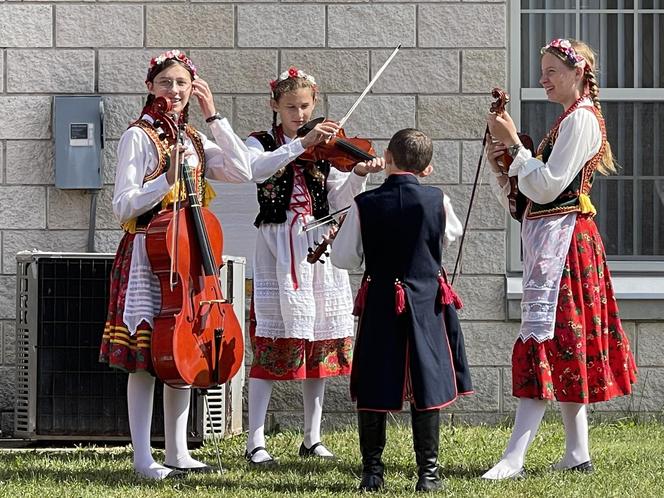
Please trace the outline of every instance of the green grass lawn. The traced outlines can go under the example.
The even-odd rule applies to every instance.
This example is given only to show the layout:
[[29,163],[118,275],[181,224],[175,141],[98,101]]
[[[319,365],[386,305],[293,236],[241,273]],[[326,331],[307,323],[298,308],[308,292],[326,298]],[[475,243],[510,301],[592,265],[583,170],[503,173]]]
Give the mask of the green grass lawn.
[[[281,465],[273,469],[258,471],[249,469],[243,459],[244,436],[222,440],[221,448],[225,473],[191,476],[182,481],[154,482],[139,479],[132,473],[130,447],[80,447],[67,450],[45,449],[0,450],[0,497],[67,497],[72,496],[121,497],[184,496],[189,497],[226,496],[259,497],[282,496],[353,496],[359,481],[360,461],[356,430],[349,429],[326,433],[324,443],[341,458],[335,462],[304,461],[296,455],[302,436],[294,432],[284,432],[270,436],[267,444]],[[437,495],[467,497],[489,496],[502,497],[647,497],[664,496],[664,424],[634,422],[591,425],[590,436],[592,457],[597,470],[591,476],[550,471],[549,467],[561,456],[565,442],[561,424],[547,422],[543,425],[529,453],[526,463],[527,477],[523,480],[494,483],[481,481],[478,477],[499,458],[509,437],[510,427],[441,427],[440,465],[446,480],[446,488]],[[386,465],[386,489],[377,495],[401,496],[413,494],[416,470],[409,426],[391,425],[388,431],[388,442],[384,457]],[[194,456],[211,463],[215,461],[214,449],[209,444],[194,451]],[[158,459],[163,459],[163,451],[154,450]]]

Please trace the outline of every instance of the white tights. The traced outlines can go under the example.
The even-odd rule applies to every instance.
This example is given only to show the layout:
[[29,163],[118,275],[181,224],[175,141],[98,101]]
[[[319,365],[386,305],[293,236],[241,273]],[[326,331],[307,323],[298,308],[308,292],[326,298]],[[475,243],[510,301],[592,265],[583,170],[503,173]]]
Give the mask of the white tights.
[[[150,435],[154,392],[155,378],[146,372],[142,371],[129,374],[127,389],[128,411],[132,444],[134,451],[134,468],[138,474],[151,479],[164,479],[172,470],[154,461],[150,445]],[[191,394],[189,389],[175,389],[164,385],[164,424],[166,455],[165,463],[172,466],[183,468],[199,467],[206,465],[191,458],[187,446],[187,422]]]
[[[267,410],[271,396],[274,381],[254,378],[250,378],[249,382],[248,407],[249,429],[246,449],[250,452],[257,447],[265,447],[265,441],[264,428]],[[304,413],[304,445],[309,448],[314,444],[321,441],[321,424],[325,385],[325,379],[307,379],[302,382]],[[271,458],[267,451],[260,450],[251,458],[256,464]],[[321,456],[331,456],[330,452],[322,446],[318,446],[314,451]]]
[[[510,440],[501,460],[483,475],[482,478],[497,480],[513,477],[519,473],[523,467],[526,453],[537,432],[546,408],[546,401],[535,399],[521,398],[516,413],[514,428]],[[554,468],[561,470],[572,467],[589,460],[588,439],[588,426],[585,404],[561,402],[560,407],[566,435],[566,448],[565,455],[559,463],[555,464]]]

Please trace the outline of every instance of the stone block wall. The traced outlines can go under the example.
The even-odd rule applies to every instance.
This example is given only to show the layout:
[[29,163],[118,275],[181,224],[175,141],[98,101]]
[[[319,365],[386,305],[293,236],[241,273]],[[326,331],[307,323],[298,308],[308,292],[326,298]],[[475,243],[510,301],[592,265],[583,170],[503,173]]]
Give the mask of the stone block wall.
[[[102,94],[105,105],[104,187],[98,200],[96,250],[114,253],[120,234],[110,208],[117,141],[129,122],[136,118],[145,96],[144,78],[149,58],[168,48],[185,49],[214,90],[218,110],[227,116],[240,136],[269,125],[272,116],[267,103],[267,82],[292,63],[316,76],[322,92],[319,113],[340,119],[397,44],[404,47],[347,124],[347,133],[374,139],[380,151],[397,129],[416,126],[434,138],[436,172],[425,181],[440,186],[451,198],[461,220],[465,216],[492,86],[506,84],[508,61],[508,3],[502,0],[429,0],[402,2],[382,0],[207,0],[70,1],[66,0],[24,1],[0,0],[0,250],[3,256],[0,277],[0,407],[3,435],[11,431],[15,368],[15,252],[35,248],[46,251],[85,251],[90,199],[88,192],[58,190],[54,185],[51,115],[53,95]],[[450,411],[470,421],[499,421],[515,407],[510,392],[510,351],[519,325],[506,319],[505,285],[507,220],[484,180],[472,215],[459,291],[467,304],[462,313],[477,394],[458,403]],[[610,406],[617,413],[631,406],[658,412],[663,406],[657,382],[664,374],[660,323],[628,323],[643,373],[638,396]],[[287,384],[277,387],[271,409],[271,420],[280,426],[301,425],[299,385]],[[345,378],[331,381],[326,396],[326,416],[329,422],[344,422],[354,418]],[[250,240],[253,235],[249,213],[239,222],[229,207],[226,240]],[[241,211],[246,192],[228,190],[228,204]],[[250,258],[252,249],[249,242],[235,247],[234,254]],[[205,130],[198,113],[193,112],[193,122]],[[454,246],[446,259],[451,263],[457,250]]]

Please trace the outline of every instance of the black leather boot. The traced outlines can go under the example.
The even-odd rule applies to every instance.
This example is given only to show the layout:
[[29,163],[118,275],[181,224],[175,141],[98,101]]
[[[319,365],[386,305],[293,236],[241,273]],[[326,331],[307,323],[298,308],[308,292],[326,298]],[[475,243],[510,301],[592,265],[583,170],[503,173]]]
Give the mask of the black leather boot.
[[384,465],[382,461],[382,453],[384,449],[386,440],[386,414],[382,412],[358,411],[358,426],[360,446],[363,468],[361,482],[359,486],[359,491],[371,492],[377,491],[384,486]]
[[418,468],[418,479],[415,490],[420,491],[427,492],[439,490],[443,487],[443,482],[439,475],[439,470],[437,462],[439,445],[439,436],[440,414],[439,410],[423,411],[417,411],[411,404],[411,414],[414,449]]

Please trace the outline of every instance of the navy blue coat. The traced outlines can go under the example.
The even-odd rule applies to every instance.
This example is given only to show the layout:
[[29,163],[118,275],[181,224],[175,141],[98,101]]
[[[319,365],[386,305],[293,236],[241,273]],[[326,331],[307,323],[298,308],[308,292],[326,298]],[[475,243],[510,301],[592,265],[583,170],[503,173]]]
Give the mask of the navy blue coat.
[[[383,186],[356,196],[365,261],[366,297],[358,328],[351,379],[351,394],[359,410],[392,411],[401,410],[404,400],[409,399],[418,410],[440,408],[452,402],[460,391],[470,391],[471,387],[461,333],[455,313],[439,303],[439,280],[445,223],[442,192],[438,188],[420,185],[415,175],[390,175]],[[395,308],[395,283],[398,279],[406,294],[406,310],[398,315]],[[453,341],[449,340],[445,325],[446,316],[451,314],[455,320]],[[461,386],[456,377],[455,362],[461,370]]]

